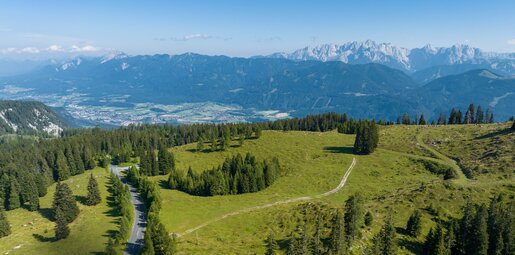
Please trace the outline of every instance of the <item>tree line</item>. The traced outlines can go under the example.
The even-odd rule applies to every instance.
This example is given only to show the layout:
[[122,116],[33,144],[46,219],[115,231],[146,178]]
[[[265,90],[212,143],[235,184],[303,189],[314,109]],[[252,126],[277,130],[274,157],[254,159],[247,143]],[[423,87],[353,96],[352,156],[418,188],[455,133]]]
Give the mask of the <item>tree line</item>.
[[113,235],[109,237],[108,244],[107,242],[105,253],[109,255],[113,255],[120,254],[120,245],[125,243],[130,234],[132,224],[133,214],[133,207],[131,202],[131,198],[128,186],[123,184],[121,180],[112,172],[110,172],[110,179],[111,185],[109,189],[113,199],[111,204],[114,208],[117,214],[120,218],[118,224],[118,229]]
[[253,154],[247,153],[244,158],[239,153],[229,158],[226,158],[223,164],[210,170],[206,170],[199,174],[195,173],[190,167],[186,174],[179,170],[172,171],[169,176],[168,180],[168,184],[171,189],[176,189],[192,195],[204,196],[208,196],[249,193],[260,191],[273,184],[280,174],[280,167],[278,159],[274,157],[272,160],[265,160],[258,162]]
[[466,110],[465,114],[462,113],[462,111],[456,108],[452,108],[449,115],[449,118],[447,118],[445,113],[440,113],[437,119],[434,119],[430,122],[426,120],[423,114],[418,115],[414,118],[410,118],[409,114],[405,112],[402,116],[398,116],[396,123],[406,125],[426,125],[430,124],[435,125],[443,125],[450,124],[448,125],[463,124],[473,124],[494,123],[494,116],[492,111],[488,107],[485,113],[480,105],[475,108],[474,104],[470,104]]
[[424,246],[425,254],[438,255],[450,254],[455,255],[475,254],[480,255],[509,255],[515,253],[515,247],[513,227],[513,201],[507,201],[502,194],[491,200],[489,205],[481,204],[472,205],[469,201],[462,209],[463,216],[461,218],[438,222],[437,226],[432,228],[427,235],[425,241]]
[[147,215],[147,225],[144,238],[144,247],[141,254],[146,255],[152,255],[156,254],[163,255],[170,255],[176,253],[176,243],[174,235],[171,237],[159,217],[159,213],[161,209],[162,203],[158,185],[147,177],[141,174],[139,169],[133,166],[128,169],[126,177],[131,184],[137,188],[145,203],[148,212]]

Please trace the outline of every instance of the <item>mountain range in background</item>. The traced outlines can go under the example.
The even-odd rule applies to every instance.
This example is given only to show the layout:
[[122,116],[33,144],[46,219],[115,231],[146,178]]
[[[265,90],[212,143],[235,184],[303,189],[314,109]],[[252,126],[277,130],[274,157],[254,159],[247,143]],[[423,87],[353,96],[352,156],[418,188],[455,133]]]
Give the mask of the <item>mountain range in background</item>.
[[412,115],[423,114],[429,119],[434,119],[441,112],[447,113],[453,107],[464,109],[471,103],[480,104],[484,108],[490,107],[499,121],[514,115],[515,103],[515,57],[513,53],[486,53],[462,44],[446,48],[434,48],[430,46],[410,50],[388,44],[366,41],[335,45],[329,44],[306,48],[289,53],[276,53],[271,55],[248,58],[235,58],[223,56],[209,56],[190,53],[179,55],[147,55],[131,56],[118,52],[99,57],[80,57],[58,63],[52,63],[23,74],[0,78],[0,97],[12,99],[29,99],[41,101],[51,106],[60,107],[75,118],[94,123],[118,125],[146,122],[194,123],[199,122],[227,122],[269,120],[330,111],[345,112],[356,118],[371,118],[393,120],[399,115],[406,112]]

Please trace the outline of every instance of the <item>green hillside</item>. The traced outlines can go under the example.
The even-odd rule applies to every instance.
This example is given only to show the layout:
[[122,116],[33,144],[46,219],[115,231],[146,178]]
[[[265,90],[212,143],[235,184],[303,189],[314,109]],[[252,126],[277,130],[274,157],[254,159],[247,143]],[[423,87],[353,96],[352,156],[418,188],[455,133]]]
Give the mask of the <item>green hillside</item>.
[[102,202],[95,206],[87,206],[78,202],[80,213],[77,219],[70,224],[70,236],[65,239],[57,241],[53,241],[55,223],[49,219],[51,212],[52,203],[55,190],[55,184],[48,187],[48,194],[40,199],[41,205],[39,211],[31,212],[21,208],[6,212],[8,218],[10,222],[12,234],[1,239],[0,244],[0,254],[53,254],[57,255],[64,254],[88,254],[103,253],[108,234],[116,229],[117,217],[111,215],[112,208],[108,206],[108,193],[107,188],[109,175],[105,169],[101,168],[96,168],[83,174],[72,177],[64,182],[68,184],[72,190],[78,201],[83,201],[87,193],[87,185],[90,172],[95,176],[98,182],[102,198]]
[[[514,194],[512,176],[508,169],[514,153],[514,135],[503,131],[508,125],[468,125],[437,127],[415,126],[394,126],[382,127],[380,131],[381,140],[379,149],[371,155],[357,157],[351,153],[355,136],[329,132],[299,132],[265,131],[260,139],[246,141],[240,148],[235,140],[232,147],[225,151],[209,152],[197,152],[195,143],[171,149],[175,155],[178,169],[186,170],[190,165],[195,172],[220,165],[226,157],[239,153],[252,152],[259,160],[277,156],[283,170],[282,176],[271,186],[261,192],[239,195],[204,197],[193,196],[166,188],[165,176],[153,177],[162,183],[163,208],[161,212],[162,220],[170,231],[180,235],[178,248],[179,254],[241,254],[264,253],[264,240],[272,230],[280,246],[294,228],[299,227],[300,214],[308,214],[309,207],[340,208],[348,197],[356,192],[364,196],[366,209],[373,214],[376,224],[362,229],[363,238],[354,243],[352,249],[362,250],[382,224],[382,219],[388,211],[393,211],[395,225],[398,229],[398,244],[402,254],[421,253],[423,238],[416,239],[403,234],[403,229],[409,216],[415,208],[423,209],[423,237],[435,219],[459,216],[459,211],[467,199],[484,202],[500,191],[508,192],[512,198]],[[475,164],[479,155],[469,153],[477,148],[489,148],[491,143],[497,144],[496,150],[499,158],[497,163],[485,163],[491,171],[487,174],[478,174],[477,178],[469,179],[460,171],[456,179],[443,180],[443,176],[432,173],[424,162],[428,161],[460,170],[459,166]],[[285,200],[317,195],[335,189],[354,158],[358,160],[345,186],[340,191],[322,198],[302,199],[298,201],[259,208],[254,207]],[[471,147],[463,150],[453,149],[465,143]],[[459,133],[462,139],[451,139]],[[459,159],[459,165],[448,157]],[[433,140],[445,141],[434,145]]]

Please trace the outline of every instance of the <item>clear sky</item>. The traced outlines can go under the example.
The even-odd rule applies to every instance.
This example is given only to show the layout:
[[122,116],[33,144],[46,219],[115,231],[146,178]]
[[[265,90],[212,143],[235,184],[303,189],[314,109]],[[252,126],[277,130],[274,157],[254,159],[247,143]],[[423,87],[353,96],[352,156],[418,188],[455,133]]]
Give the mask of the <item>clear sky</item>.
[[91,53],[108,50],[119,50],[131,54],[177,53],[192,52],[214,55],[247,56],[283,51],[289,51],[309,45],[325,43],[343,43],[349,41],[370,39],[410,48],[417,47],[430,43],[434,46],[449,46],[456,43],[468,44],[489,51],[515,52],[515,1],[477,0],[380,0],[340,1],[264,0],[213,0],[155,1],[77,0],[64,1],[42,0],[28,1],[18,0],[14,1],[0,0],[0,55],[19,53],[25,54],[78,52]]

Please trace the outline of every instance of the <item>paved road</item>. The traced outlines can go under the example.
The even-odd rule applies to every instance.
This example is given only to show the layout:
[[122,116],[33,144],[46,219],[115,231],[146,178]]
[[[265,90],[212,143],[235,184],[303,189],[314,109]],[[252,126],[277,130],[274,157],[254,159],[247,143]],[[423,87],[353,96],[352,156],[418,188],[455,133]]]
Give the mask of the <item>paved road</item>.
[[339,191],[344,187],[347,180],[352,170],[356,163],[356,158],[353,158],[352,162],[344,174],[337,187],[336,187],[331,190],[324,193],[312,196],[307,196],[290,199],[252,207],[239,210],[233,212],[227,213],[223,215],[218,218],[212,220],[193,228],[187,230],[180,234],[176,234],[177,237],[180,237],[189,234],[198,230],[206,226],[229,217],[234,216],[245,213],[278,205],[291,203],[301,201],[311,200],[313,199],[325,197],[335,193]]
[[135,255],[140,254],[144,244],[144,230],[145,232],[147,222],[146,207],[141,198],[136,188],[132,187],[123,176],[121,173],[124,169],[125,170],[129,168],[127,167],[122,168],[114,165],[109,166],[113,172],[122,180],[122,182],[129,186],[132,204],[134,205],[134,220],[129,240],[128,240],[124,254],[127,255]]

